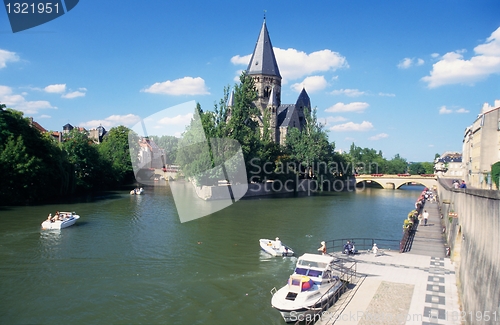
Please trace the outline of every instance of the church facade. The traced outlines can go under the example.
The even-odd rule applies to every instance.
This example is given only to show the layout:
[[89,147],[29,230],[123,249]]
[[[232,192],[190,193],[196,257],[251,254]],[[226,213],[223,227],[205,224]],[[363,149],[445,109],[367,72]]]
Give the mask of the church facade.
[[281,83],[282,79],[267,28],[265,18],[246,72],[253,78],[257,92],[257,98],[253,103],[260,109],[261,115],[258,120],[262,123],[262,118],[268,110],[270,118],[270,132],[272,140],[284,146],[286,139],[289,128],[297,128],[302,131],[306,123],[305,113],[311,110],[310,98],[303,88],[295,104],[281,104]]

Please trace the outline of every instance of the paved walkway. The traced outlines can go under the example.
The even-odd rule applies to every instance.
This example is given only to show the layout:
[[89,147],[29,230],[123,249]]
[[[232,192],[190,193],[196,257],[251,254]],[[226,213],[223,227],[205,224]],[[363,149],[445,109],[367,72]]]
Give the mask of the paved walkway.
[[358,276],[349,288],[331,308],[324,312],[321,318],[315,324],[325,325],[336,324],[378,324],[382,325],[401,324],[419,325],[438,324],[461,324],[458,293],[456,285],[455,269],[449,258],[445,257],[445,249],[442,241],[440,219],[436,203],[427,203],[425,208],[430,214],[427,226],[420,225],[414,238],[410,252],[404,253],[381,249],[378,256],[365,251],[348,259],[340,253],[333,253],[339,260],[347,266],[356,262]]
[[444,258],[445,256],[445,247],[442,232],[442,228],[440,216],[438,210],[438,204],[435,202],[426,202],[422,210],[422,214],[425,209],[429,214],[427,226],[423,225],[423,221],[419,224],[412,243],[410,251],[404,254],[412,254]]

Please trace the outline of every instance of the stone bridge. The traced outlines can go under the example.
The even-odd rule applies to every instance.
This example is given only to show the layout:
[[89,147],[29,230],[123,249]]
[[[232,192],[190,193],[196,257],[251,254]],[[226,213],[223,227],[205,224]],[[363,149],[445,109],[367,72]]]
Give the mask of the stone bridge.
[[376,183],[380,185],[385,189],[397,189],[404,185],[413,184],[413,185],[417,184],[422,185],[428,188],[432,188],[433,186],[437,185],[436,176],[433,174],[424,174],[420,175],[400,174],[393,175],[383,174],[370,174],[372,175],[365,174],[367,175],[355,175],[356,184],[363,182],[372,183]]

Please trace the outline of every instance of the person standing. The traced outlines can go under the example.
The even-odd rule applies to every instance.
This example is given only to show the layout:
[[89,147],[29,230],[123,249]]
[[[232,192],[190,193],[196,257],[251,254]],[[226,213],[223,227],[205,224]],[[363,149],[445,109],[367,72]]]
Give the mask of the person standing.
[[374,243],[372,248],[372,252],[373,252],[376,257],[378,253],[378,248],[376,243]]
[[322,247],[318,248],[318,251],[320,251],[322,255],[326,255],[327,252],[326,245],[325,241],[321,241],[321,246]]
[[424,221],[424,225],[427,226],[427,225],[429,214],[426,210],[424,210],[423,217]]

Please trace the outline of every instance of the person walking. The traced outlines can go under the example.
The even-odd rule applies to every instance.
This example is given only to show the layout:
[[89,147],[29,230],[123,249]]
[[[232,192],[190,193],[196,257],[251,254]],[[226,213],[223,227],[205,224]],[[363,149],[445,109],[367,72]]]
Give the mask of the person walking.
[[424,226],[428,226],[427,225],[429,214],[425,209],[423,215],[424,222]]

